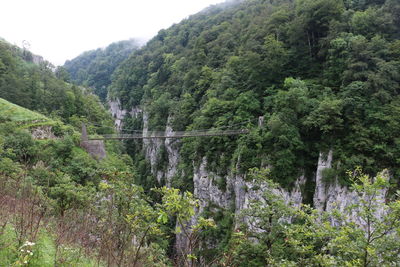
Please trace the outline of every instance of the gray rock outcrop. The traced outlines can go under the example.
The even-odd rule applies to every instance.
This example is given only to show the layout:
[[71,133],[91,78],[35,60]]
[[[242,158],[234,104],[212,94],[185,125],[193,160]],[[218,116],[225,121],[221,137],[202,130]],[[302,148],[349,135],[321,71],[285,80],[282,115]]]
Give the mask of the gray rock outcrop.
[[136,118],[144,111],[138,107],[133,108],[129,111],[121,108],[121,103],[119,99],[118,98],[114,100],[108,100],[109,110],[113,117],[115,126],[118,131],[122,131],[121,130],[123,126],[123,120],[127,114],[129,114],[134,117]]
[[31,129],[31,134],[34,139],[39,139],[37,140],[46,139],[55,139],[57,138],[54,134],[52,130],[52,126],[48,126],[48,125],[46,126],[41,126],[35,127]]

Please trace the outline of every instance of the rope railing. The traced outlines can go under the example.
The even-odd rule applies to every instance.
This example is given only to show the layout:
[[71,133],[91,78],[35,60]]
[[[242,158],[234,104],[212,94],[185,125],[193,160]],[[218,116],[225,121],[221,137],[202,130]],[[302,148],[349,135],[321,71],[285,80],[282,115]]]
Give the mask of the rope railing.
[[236,130],[220,130],[186,131],[167,132],[157,131],[144,132],[140,133],[130,134],[111,134],[99,136],[89,136],[87,140],[106,140],[119,139],[117,140],[126,139],[148,139],[165,138],[163,139],[172,138],[198,137],[205,136],[224,136],[245,134],[249,133],[249,129],[240,129]]

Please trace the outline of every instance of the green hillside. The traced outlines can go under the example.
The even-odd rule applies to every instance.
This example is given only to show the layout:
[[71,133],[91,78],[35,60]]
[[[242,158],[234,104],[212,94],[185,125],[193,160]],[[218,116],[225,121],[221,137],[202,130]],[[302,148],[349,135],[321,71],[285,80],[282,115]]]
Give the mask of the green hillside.
[[[107,158],[100,160],[93,157],[81,147],[80,132],[81,123],[86,122],[89,133],[113,133],[113,121],[97,97],[83,88],[67,83],[60,75],[59,71],[53,72],[53,66],[44,61],[35,66],[30,52],[11,45],[0,39],[0,208],[0,266],[104,266],[102,256],[95,260],[93,253],[82,245],[88,242],[91,230],[86,229],[85,234],[80,230],[85,216],[95,210],[90,207],[95,203],[101,203],[108,193],[98,199],[100,181],[125,176],[130,178],[128,182],[132,184],[132,168],[129,156],[123,154],[121,147],[115,142],[106,142]],[[51,131],[57,138],[36,139],[27,128],[52,125],[36,130],[40,133]],[[91,218],[98,222],[103,219],[104,201]],[[110,231],[109,224],[104,224],[103,231],[96,227],[98,232]]]
[[50,120],[45,116],[38,113],[22,107],[11,103],[1,98],[0,99],[0,121],[12,121],[20,123],[33,123],[46,122],[50,122]]
[[104,101],[106,100],[108,87],[111,83],[111,75],[121,62],[128,58],[128,57],[134,50],[138,49],[138,45],[135,40],[127,40],[113,43],[109,45],[104,49],[100,48],[95,50],[87,51],[73,59],[65,62],[64,67],[70,75],[72,81],[78,84],[92,88],[95,93]]
[[31,52],[12,45],[4,41],[0,41],[0,97],[15,104],[33,111],[37,111],[46,116],[65,123],[74,125],[77,129],[80,128],[82,122],[104,126],[103,128],[95,127],[88,129],[93,132],[97,130],[101,133],[107,132],[112,132],[113,123],[112,119],[100,102],[99,98],[87,89],[68,83],[62,68],[55,69],[50,63],[44,60],[34,63],[34,57],[41,58],[32,54]]
[[[281,0],[275,1],[254,0],[250,1],[235,1],[209,8],[167,29],[163,30],[144,47],[133,53],[115,72],[108,94],[119,99],[126,110],[139,106],[148,112],[150,130],[162,130],[169,118],[174,130],[201,129],[234,125],[264,116],[266,127],[238,140],[225,137],[206,139],[183,140],[182,151],[184,164],[180,164],[183,181],[195,162],[199,163],[205,155],[209,160],[209,169],[224,177],[240,158],[240,172],[246,172],[249,168],[265,165],[271,166],[273,180],[285,187],[291,187],[295,179],[303,173],[308,173],[312,193],[312,173],[315,169],[320,151],[334,150],[335,172],[343,183],[348,182],[345,172],[361,165],[371,176],[384,168],[389,168],[396,178],[400,174],[398,136],[399,131],[400,81],[400,3],[394,0],[346,1],[320,0]],[[128,117],[124,125],[140,130],[141,124]],[[190,187],[190,181],[176,183]],[[142,153],[139,148],[133,154]],[[159,164],[160,170],[166,165]],[[130,148],[138,147],[131,143]]]
[[[142,48],[136,50],[124,61],[125,53],[118,57],[118,45],[105,54],[103,50],[90,51],[67,64],[74,81],[83,85],[100,86],[95,92],[104,99],[106,86],[118,120],[124,114],[122,133],[189,131],[242,127],[249,129],[249,133],[238,136],[224,136],[130,140],[93,140],[82,142],[78,131],[83,121],[91,134],[115,133],[113,119],[91,90],[70,83],[65,68],[56,69],[45,61],[35,65],[30,52],[0,40],[0,266],[139,266],[178,267],[351,266],[400,266],[400,260],[400,45],[400,2],[396,0],[232,0],[206,9],[160,32]],[[60,122],[55,139],[36,140],[21,124],[41,122],[47,117]],[[107,158],[92,158],[85,149],[89,144],[107,150]],[[264,124],[256,125],[262,115]]]

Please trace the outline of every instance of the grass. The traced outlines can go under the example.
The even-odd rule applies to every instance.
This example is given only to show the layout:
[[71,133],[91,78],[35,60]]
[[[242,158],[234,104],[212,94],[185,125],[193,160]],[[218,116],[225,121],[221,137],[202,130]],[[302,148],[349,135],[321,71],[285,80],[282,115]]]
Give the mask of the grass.
[[[32,247],[33,255],[29,260],[28,265],[20,265],[16,264],[21,254],[17,242],[14,230],[11,226],[7,226],[3,234],[0,234],[0,266],[18,266],[41,267],[51,267],[56,266],[54,260],[56,248],[55,249],[54,239],[50,233],[43,228],[38,238],[35,242],[35,245]],[[71,246],[64,246],[60,249],[59,256],[63,260],[56,265],[60,267],[69,266],[89,267],[98,266],[95,260],[84,256],[83,253],[79,253],[82,249],[82,248]],[[100,266],[104,266],[101,263]]]
[[25,123],[39,123],[50,122],[50,120],[45,116],[38,113],[22,107],[14,104],[1,98],[0,99],[0,120],[4,120],[11,121],[24,124]]
[[16,250],[15,246],[16,240],[15,240],[13,231],[10,226],[7,226],[3,234],[0,233],[0,266],[8,266],[12,263],[16,261]]

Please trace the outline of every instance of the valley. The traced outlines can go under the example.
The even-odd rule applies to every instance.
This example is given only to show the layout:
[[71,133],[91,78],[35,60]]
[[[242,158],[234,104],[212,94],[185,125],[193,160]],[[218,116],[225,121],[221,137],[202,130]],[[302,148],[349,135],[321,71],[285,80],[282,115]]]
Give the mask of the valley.
[[0,40],[0,266],[11,266],[267,266],[400,266],[400,145],[400,3],[396,0],[239,0],[211,6],[160,32],[143,46],[133,39],[115,42],[104,48],[87,51],[57,67],[25,49]]

